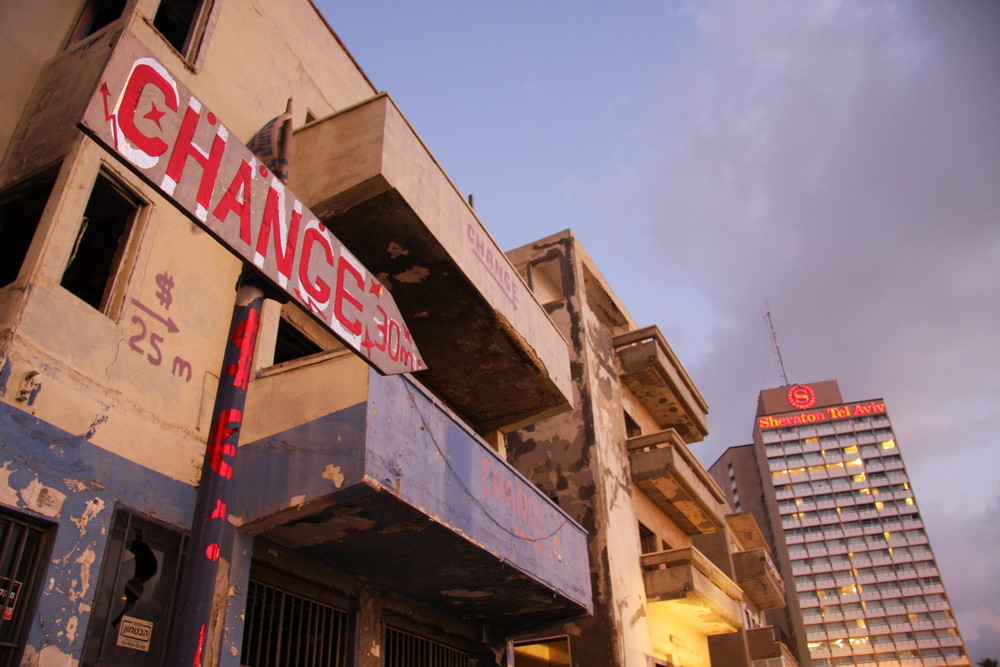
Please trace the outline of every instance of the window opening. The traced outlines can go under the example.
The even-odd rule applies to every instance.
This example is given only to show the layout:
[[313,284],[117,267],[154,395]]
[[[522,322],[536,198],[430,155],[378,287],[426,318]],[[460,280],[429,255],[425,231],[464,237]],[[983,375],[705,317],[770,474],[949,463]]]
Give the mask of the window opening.
[[279,321],[274,356],[274,364],[278,364],[307,356],[324,351],[322,347],[315,342],[283,316]]
[[202,37],[209,8],[212,3],[208,0],[161,0],[153,20],[153,25],[161,34],[179,53],[188,58],[196,52]]
[[149,521],[124,508],[118,508],[115,513],[95,599],[81,665],[128,665],[132,667],[156,667],[162,663],[169,636],[172,613],[186,539],[180,531]]
[[514,644],[514,667],[571,667],[570,645],[568,636],[525,643]]
[[626,410],[624,413],[624,417],[626,436],[628,438],[636,437],[642,435],[642,431],[639,425]]
[[30,523],[10,513],[0,511],[0,664],[4,667],[16,665],[27,630],[26,623],[30,607],[36,598],[44,575],[42,564],[48,558],[50,530],[34,523]]
[[384,646],[385,654],[384,667],[469,667],[471,655],[442,643],[386,625]]
[[661,550],[661,543],[658,537],[646,526],[640,522],[638,525],[639,527],[639,531],[641,551],[644,554],[657,552]]
[[138,200],[102,172],[96,180],[83,216],[69,260],[61,281],[63,287],[96,309],[111,315],[112,295],[125,256],[128,243],[140,206]]
[[97,32],[121,17],[126,5],[126,0],[89,0],[85,6],[73,34],[73,40],[79,40],[85,38]]
[[240,663],[248,667],[277,667],[294,664],[299,667],[345,667],[349,664],[350,616],[348,612],[271,586],[254,579],[249,579],[242,649]]
[[57,174],[54,170],[41,176],[16,185],[0,196],[0,288],[15,281],[19,273],[37,229],[41,216],[51,194]]

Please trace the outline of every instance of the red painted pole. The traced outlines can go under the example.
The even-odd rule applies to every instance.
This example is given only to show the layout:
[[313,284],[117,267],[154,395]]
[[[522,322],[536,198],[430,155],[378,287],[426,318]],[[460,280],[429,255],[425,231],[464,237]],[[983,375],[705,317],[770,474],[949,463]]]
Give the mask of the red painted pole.
[[[213,601],[215,597],[220,560],[228,562],[235,529],[228,521],[228,508],[232,492],[234,467],[264,295],[251,276],[244,272],[239,285],[226,347],[196,501],[187,556],[179,587],[174,625],[166,664],[172,667],[199,667],[205,663],[205,651],[213,635]],[[214,620],[221,623],[225,610],[220,610]],[[228,583],[221,590],[228,590]]]

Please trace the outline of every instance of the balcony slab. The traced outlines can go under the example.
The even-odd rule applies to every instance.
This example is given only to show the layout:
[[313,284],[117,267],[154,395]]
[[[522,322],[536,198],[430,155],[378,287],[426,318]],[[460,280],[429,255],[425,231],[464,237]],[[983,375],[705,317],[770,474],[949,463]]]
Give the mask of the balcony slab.
[[382,376],[351,355],[309,361],[254,380],[249,390],[244,437],[237,459],[237,499],[231,511],[241,529],[406,595],[472,619],[513,625],[580,616],[591,611],[589,564],[585,532],[425,390],[407,376]]
[[523,423],[570,408],[572,392],[567,343],[498,246],[388,95],[382,94],[296,130],[291,157],[291,187],[336,236],[390,290],[429,368],[421,372],[421,381],[444,399],[480,431]]

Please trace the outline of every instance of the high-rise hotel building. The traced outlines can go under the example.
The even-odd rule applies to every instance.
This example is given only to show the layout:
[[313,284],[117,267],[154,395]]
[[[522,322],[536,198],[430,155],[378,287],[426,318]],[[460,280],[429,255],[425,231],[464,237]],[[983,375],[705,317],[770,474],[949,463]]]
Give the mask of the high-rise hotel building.
[[785,582],[795,583],[788,587],[789,603],[783,618],[771,619],[799,644],[804,642],[813,667],[856,665],[887,667],[970,666],[883,399],[844,403],[836,380],[764,390],[760,393],[752,444],[729,448],[709,470],[736,509],[753,513],[771,541]]

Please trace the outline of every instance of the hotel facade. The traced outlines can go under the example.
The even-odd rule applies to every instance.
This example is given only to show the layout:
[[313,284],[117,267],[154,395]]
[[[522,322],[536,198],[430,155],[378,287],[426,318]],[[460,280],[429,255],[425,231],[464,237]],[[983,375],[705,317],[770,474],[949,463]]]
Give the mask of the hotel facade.
[[933,667],[970,665],[929,541],[884,400],[844,401],[836,380],[764,390],[760,393],[752,444],[729,448],[709,470],[736,509],[753,513],[771,540],[784,580],[790,584],[789,605],[774,622],[805,646],[813,666],[876,665],[883,667]]

